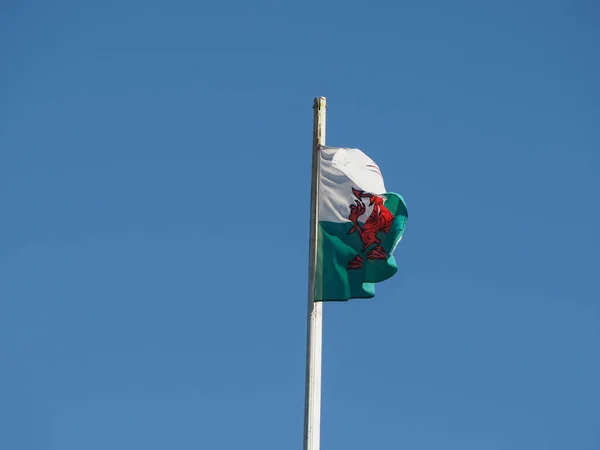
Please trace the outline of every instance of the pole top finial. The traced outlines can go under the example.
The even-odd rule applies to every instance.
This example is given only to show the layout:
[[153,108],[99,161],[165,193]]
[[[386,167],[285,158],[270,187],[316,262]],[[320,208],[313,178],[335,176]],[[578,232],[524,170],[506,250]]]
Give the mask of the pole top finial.
[[326,97],[322,96],[318,97],[315,97],[314,100],[314,106],[317,107],[326,107],[327,104]]

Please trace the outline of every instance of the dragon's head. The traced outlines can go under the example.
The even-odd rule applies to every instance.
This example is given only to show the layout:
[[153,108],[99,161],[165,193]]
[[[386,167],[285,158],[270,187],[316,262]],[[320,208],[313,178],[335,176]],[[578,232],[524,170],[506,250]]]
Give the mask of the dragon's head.
[[374,195],[370,195],[370,205],[375,205],[380,206],[384,204],[384,199],[381,197]]
[[352,189],[353,193],[356,198],[360,200],[360,199],[365,198],[369,198],[369,204],[370,206],[377,205],[382,205],[384,204],[384,200],[383,198],[376,195],[364,192],[364,191],[353,188]]

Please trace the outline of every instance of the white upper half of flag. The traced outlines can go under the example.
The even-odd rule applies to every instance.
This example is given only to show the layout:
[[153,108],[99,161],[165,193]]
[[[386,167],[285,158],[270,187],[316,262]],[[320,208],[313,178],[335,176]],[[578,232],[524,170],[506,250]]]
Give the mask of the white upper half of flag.
[[338,222],[336,223],[351,222],[348,218],[350,205],[354,204],[356,198],[353,193],[352,189],[358,189],[370,194],[381,195],[386,192],[384,181],[379,168],[371,158],[358,149],[348,148],[322,147],[319,153],[319,221]]

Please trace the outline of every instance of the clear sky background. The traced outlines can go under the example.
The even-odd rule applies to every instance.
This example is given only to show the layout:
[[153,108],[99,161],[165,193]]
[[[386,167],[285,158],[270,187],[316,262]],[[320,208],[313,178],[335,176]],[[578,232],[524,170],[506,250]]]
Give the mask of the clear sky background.
[[162,1],[52,2],[3,0],[0,9],[0,446],[7,450],[301,449],[302,442],[305,360],[307,253],[313,97],[323,95],[329,99],[327,145],[360,147],[381,166],[388,189],[404,194],[409,212],[407,231],[397,250],[399,275],[377,286],[375,299],[324,305],[323,450],[407,449],[416,450],[596,450],[600,448],[600,217],[598,199],[600,192],[600,9],[595,1],[331,1]]

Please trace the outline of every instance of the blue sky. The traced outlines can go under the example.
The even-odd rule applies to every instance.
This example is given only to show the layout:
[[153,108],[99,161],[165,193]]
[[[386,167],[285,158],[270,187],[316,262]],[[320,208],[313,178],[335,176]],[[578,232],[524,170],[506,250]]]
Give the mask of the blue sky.
[[404,194],[410,215],[404,239],[396,251],[400,273],[377,287],[375,299],[324,305],[322,449],[593,450],[600,448],[600,277],[597,197],[600,192],[600,60],[598,56],[600,10],[593,1],[409,2],[304,1],[300,2],[215,2],[122,0],[118,2],[3,2],[0,11],[0,287],[0,448],[14,450],[67,450],[301,448],[303,423],[307,249],[313,97],[323,95],[329,99],[327,145],[361,147],[382,169],[388,189]]

